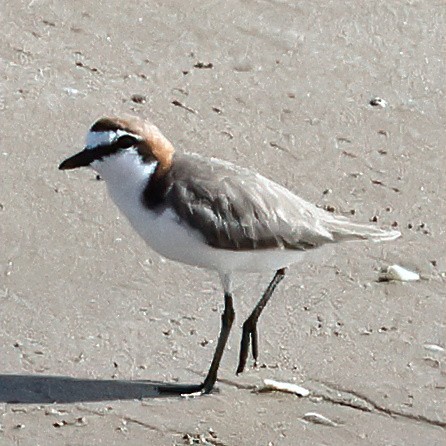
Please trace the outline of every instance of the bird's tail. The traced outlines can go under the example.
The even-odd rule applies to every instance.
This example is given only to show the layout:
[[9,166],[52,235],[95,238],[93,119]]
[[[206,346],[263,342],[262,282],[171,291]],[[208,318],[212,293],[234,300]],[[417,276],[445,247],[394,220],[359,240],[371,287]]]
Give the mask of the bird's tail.
[[388,241],[394,240],[401,236],[400,232],[396,230],[384,229],[374,226],[366,224],[354,223],[346,219],[343,219],[339,217],[325,223],[325,227],[331,234],[334,240],[334,241],[351,240],[370,240],[375,242]]

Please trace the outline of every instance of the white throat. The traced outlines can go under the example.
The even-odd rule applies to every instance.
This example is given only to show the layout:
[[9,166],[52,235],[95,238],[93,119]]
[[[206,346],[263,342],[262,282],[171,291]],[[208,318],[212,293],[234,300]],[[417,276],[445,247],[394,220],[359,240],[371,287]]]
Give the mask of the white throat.
[[144,163],[140,155],[136,149],[131,147],[96,161],[92,162],[90,166],[101,175],[102,178],[109,184],[115,183],[120,184],[123,186],[128,183],[134,184],[140,181],[147,181],[154,172],[156,168],[157,162]]
[[90,166],[99,173],[101,177],[105,180],[110,196],[121,211],[131,220],[135,211],[142,205],[142,194],[151,177],[155,171],[157,164],[156,160],[148,164],[143,162],[137,150],[133,148],[130,148],[106,157],[99,161],[94,161]]

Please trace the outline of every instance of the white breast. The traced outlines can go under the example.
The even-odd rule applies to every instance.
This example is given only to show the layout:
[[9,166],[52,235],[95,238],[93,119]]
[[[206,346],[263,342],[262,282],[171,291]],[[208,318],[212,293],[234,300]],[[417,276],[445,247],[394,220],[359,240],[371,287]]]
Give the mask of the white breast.
[[130,210],[127,204],[123,206],[117,203],[121,210],[126,215],[133,227],[149,246],[163,256],[172,260],[225,273],[236,271],[258,272],[265,271],[273,271],[299,261],[303,258],[303,253],[298,251],[280,250],[234,251],[216,249],[206,244],[199,231],[182,224],[175,212],[168,209],[160,215],[146,209],[140,204],[137,211],[134,207]]

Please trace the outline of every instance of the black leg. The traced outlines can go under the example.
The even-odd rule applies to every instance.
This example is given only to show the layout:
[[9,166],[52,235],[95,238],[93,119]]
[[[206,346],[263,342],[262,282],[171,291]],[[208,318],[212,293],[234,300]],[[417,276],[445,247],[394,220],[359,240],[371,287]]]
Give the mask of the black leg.
[[235,312],[234,312],[232,295],[228,293],[225,293],[225,307],[222,316],[222,325],[217,345],[211,365],[207,375],[203,383],[203,393],[209,393],[212,389],[217,379],[217,374],[221,359],[226,345],[235,316]]
[[221,318],[222,322],[220,333],[212,362],[207,375],[202,384],[196,385],[172,385],[160,386],[158,389],[160,393],[179,394],[191,394],[195,393],[200,394],[207,394],[211,392],[217,379],[217,374],[220,363],[230,332],[235,316],[233,305],[233,299],[231,293],[225,293],[225,307]]
[[247,360],[250,342],[252,346],[252,353],[255,363],[257,363],[258,355],[258,339],[257,322],[264,308],[268,302],[277,286],[285,276],[285,267],[278,270],[261,298],[250,315],[243,324],[243,328],[240,352],[238,368],[236,372],[238,374],[243,372]]

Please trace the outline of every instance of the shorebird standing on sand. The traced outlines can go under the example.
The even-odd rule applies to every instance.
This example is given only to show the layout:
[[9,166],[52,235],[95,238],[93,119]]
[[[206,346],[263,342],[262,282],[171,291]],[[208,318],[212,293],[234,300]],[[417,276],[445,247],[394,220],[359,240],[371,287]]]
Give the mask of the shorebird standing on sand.
[[90,166],[105,180],[110,196],[133,227],[149,246],[163,256],[176,261],[218,271],[223,288],[225,305],[220,333],[211,365],[204,381],[198,385],[159,385],[159,393],[206,394],[213,390],[219,366],[235,316],[232,292],[232,278],[234,272],[261,272],[274,273],[274,277],[249,317],[244,322],[237,373],[242,372],[246,364],[250,345],[254,362],[258,357],[258,342],[257,321],[276,287],[283,278],[287,267],[303,259],[306,252],[320,247],[325,244],[353,240],[389,241],[401,236],[398,231],[381,229],[370,225],[353,223],[343,217],[333,215],[300,198],[282,186],[254,172],[225,161],[193,154],[176,154],[173,146],[154,124],[133,116],[101,118],[93,124],[88,133],[84,150],[62,162],[58,168],[64,170]]

